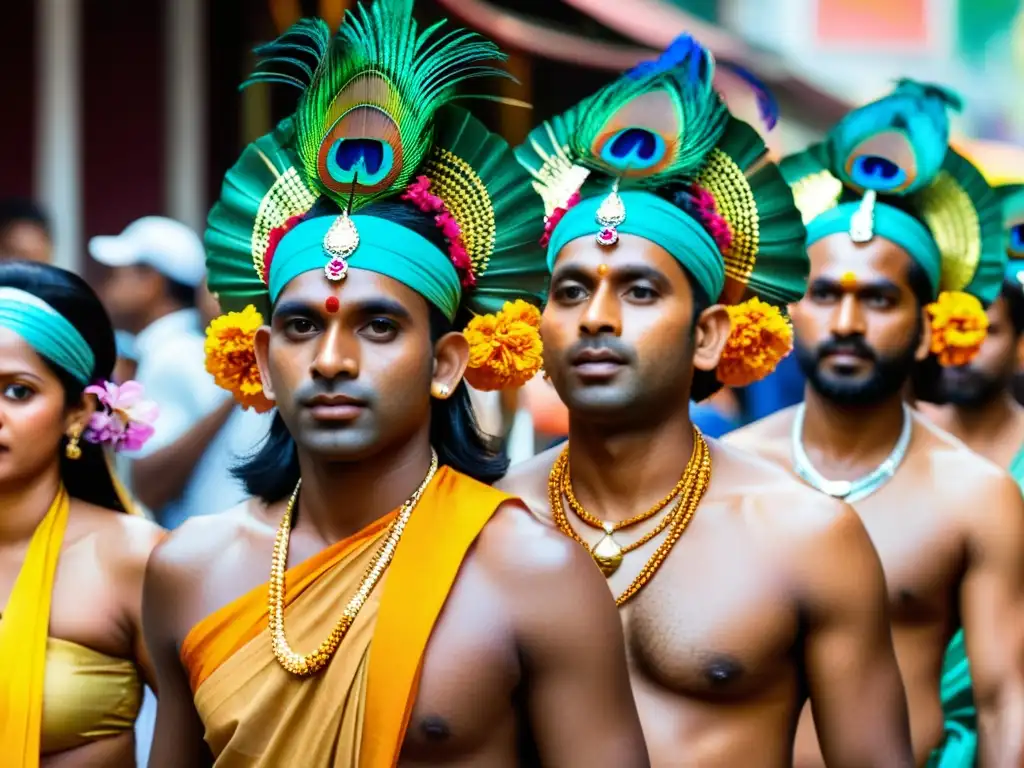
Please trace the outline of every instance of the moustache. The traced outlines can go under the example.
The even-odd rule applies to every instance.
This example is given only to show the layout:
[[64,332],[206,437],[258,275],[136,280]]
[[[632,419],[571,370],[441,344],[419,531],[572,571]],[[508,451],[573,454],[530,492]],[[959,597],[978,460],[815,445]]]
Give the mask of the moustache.
[[293,397],[296,402],[304,406],[311,406],[314,398],[325,395],[341,395],[364,402],[369,406],[374,401],[375,393],[372,389],[349,380],[337,380],[315,379],[298,387],[294,393]]
[[873,362],[877,362],[877,356],[874,352],[861,337],[855,337],[837,338],[833,337],[817,347],[817,357],[819,361],[830,355],[837,355],[841,354],[857,356]]
[[606,335],[582,337],[569,348],[566,355],[568,360],[572,360],[584,350],[607,350],[621,359],[626,364],[633,359],[632,349],[618,337]]

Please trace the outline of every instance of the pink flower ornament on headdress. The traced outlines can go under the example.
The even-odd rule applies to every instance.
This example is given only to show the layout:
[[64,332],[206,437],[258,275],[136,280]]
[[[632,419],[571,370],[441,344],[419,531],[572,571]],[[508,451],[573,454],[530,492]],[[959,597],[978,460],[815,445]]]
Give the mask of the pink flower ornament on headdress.
[[406,187],[400,199],[410,202],[421,211],[434,214],[434,222],[448,242],[448,254],[450,259],[460,276],[462,287],[473,287],[476,283],[476,277],[472,269],[472,263],[463,240],[461,227],[452,215],[441,198],[430,191],[431,181],[426,175],[420,175]]
[[564,206],[556,207],[544,220],[544,231],[542,236],[539,241],[540,247],[547,248],[553,232],[555,228],[568,211],[581,201],[581,193],[578,190],[569,197]]
[[140,449],[154,433],[153,425],[158,415],[159,410],[155,402],[143,400],[144,388],[136,381],[127,381],[120,385],[107,381],[102,384],[88,387],[85,392],[96,396],[100,407],[92,416],[84,435],[85,439],[91,443],[109,445],[115,450],[135,451]]

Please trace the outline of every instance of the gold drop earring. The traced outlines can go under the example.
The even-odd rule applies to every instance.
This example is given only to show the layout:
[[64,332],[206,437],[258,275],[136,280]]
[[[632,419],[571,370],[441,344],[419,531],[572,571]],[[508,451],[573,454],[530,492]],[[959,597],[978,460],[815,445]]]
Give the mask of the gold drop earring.
[[65,454],[68,459],[73,461],[80,459],[82,453],[79,444],[82,432],[81,428],[75,427],[68,436],[68,441],[65,450]]

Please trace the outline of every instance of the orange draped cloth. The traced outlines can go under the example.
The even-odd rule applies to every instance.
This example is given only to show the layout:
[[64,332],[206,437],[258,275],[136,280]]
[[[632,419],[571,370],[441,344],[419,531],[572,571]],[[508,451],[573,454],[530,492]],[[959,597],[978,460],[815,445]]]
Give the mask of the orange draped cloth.
[[[267,585],[260,586],[202,620],[186,636],[180,651],[217,768],[299,765],[310,768],[395,768],[414,703],[424,651],[435,623],[468,550],[497,508],[511,497],[449,469],[440,468],[412,514],[387,573],[363,607],[328,667],[310,678],[297,678],[280,667],[272,652],[267,609]],[[349,597],[354,593],[375,550],[397,512],[392,513],[286,572],[286,628],[291,646],[300,652],[311,652],[329,634]]]

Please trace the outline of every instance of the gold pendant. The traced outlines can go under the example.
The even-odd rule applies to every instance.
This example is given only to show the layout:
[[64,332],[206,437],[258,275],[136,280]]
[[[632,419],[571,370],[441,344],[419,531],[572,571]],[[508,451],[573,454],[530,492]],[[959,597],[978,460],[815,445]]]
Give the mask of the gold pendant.
[[606,578],[615,573],[621,565],[623,558],[622,548],[613,540],[611,527],[607,522],[604,526],[605,535],[591,551],[591,555]]

